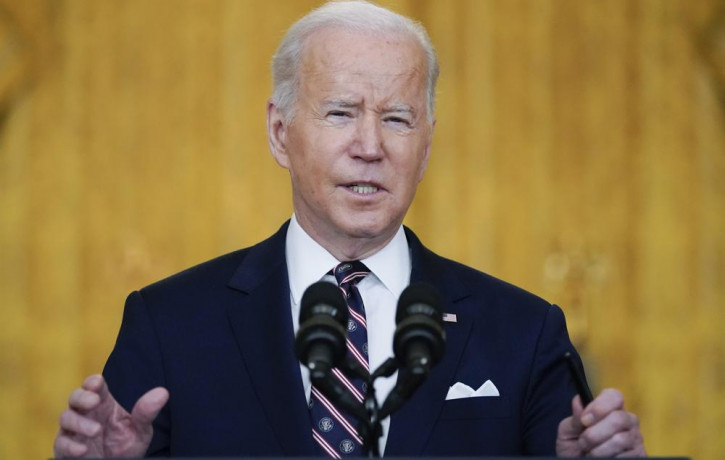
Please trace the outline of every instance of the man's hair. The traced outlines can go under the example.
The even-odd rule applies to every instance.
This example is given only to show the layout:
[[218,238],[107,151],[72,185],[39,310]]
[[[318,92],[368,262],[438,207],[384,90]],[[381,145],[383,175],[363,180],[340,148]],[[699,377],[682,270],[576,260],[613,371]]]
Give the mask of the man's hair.
[[408,18],[363,0],[348,0],[344,1],[330,1],[307,14],[290,27],[282,40],[272,60],[272,69],[274,90],[272,100],[288,122],[292,120],[298,95],[300,67],[307,39],[313,33],[326,27],[337,27],[347,31],[378,34],[383,33],[409,36],[418,42],[426,55],[427,67],[426,83],[427,109],[428,120],[433,120],[435,100],[435,89],[439,71],[437,57],[428,35],[422,25]]

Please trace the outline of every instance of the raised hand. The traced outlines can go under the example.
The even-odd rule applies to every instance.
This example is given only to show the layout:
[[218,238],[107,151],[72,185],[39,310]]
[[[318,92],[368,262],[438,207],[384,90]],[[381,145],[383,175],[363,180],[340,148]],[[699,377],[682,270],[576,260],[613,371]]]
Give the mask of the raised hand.
[[54,453],[57,458],[86,457],[108,458],[115,457],[143,457],[151,441],[153,433],[152,422],[168,400],[169,394],[167,390],[161,387],[150,390],[139,399],[129,414],[112,396],[102,376],[93,374],[84,381],[81,388],[75,390],[70,396],[68,409],[63,412],[60,418],[60,428],[54,443]]
[[646,457],[646,454],[637,416],[625,410],[623,396],[619,391],[612,389],[605,389],[584,409],[578,395],[572,401],[573,415],[563,420],[559,425],[556,446],[557,455],[564,457]]

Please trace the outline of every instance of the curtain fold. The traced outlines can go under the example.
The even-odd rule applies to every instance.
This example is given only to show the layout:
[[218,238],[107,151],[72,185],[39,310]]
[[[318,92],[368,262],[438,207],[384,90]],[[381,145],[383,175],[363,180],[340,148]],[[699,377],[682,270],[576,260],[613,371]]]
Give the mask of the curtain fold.
[[[619,387],[641,419],[650,455],[677,454],[715,460],[725,449],[725,337],[725,193],[724,2],[716,0],[462,0],[449,2],[392,0],[381,3],[421,21],[429,31],[441,61],[436,132],[429,169],[406,221],[432,249],[530,290],[563,307],[572,336],[585,357],[594,388]],[[254,243],[272,233],[292,212],[288,176],[269,155],[265,130],[265,103],[271,92],[269,61],[286,27],[319,3],[315,1],[187,0],[24,0],[0,0],[0,293],[0,458],[47,458],[67,396],[87,374],[99,372],[113,344],[127,293],[205,259]]]

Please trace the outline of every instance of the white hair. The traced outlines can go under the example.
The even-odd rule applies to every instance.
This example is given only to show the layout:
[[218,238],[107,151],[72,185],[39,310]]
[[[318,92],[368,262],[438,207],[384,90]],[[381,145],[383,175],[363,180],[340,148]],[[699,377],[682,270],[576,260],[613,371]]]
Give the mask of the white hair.
[[427,113],[429,121],[433,119],[435,100],[435,88],[439,72],[437,57],[428,35],[422,25],[408,18],[363,0],[347,0],[345,1],[331,1],[312,11],[297,21],[289,28],[272,59],[273,89],[272,100],[288,122],[293,119],[299,84],[299,72],[307,38],[314,32],[327,27],[338,27],[351,32],[406,34],[418,42],[426,55],[427,67],[426,81],[427,85]]

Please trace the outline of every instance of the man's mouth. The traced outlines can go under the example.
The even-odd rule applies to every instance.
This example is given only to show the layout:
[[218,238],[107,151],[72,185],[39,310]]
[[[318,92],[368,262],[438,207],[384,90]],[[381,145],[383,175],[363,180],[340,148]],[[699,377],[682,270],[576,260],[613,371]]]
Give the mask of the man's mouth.
[[371,194],[376,192],[380,189],[376,186],[368,184],[351,184],[346,186],[348,189],[356,193],[365,195],[366,194]]

